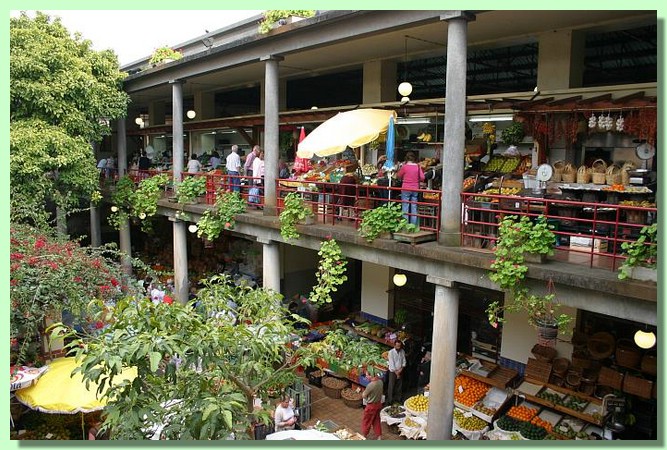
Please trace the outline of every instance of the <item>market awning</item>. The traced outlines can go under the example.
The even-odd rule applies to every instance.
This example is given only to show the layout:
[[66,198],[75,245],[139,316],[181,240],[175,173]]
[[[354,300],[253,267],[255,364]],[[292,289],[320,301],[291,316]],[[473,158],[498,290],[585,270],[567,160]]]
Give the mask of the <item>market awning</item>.
[[[32,409],[47,413],[72,414],[81,412],[86,413],[101,410],[106,404],[106,399],[98,397],[97,393],[98,385],[91,382],[88,389],[81,373],[71,375],[72,371],[79,365],[75,358],[68,357],[57,359],[48,364],[49,369],[36,383],[29,387],[16,391],[16,397],[19,401]],[[114,378],[114,384],[127,380],[133,380],[137,374],[136,368],[123,369],[122,373]]]
[[346,147],[356,148],[375,140],[382,133],[387,131],[390,117],[396,118],[396,113],[392,110],[368,109],[358,109],[340,113],[324,122],[310,133],[298,146],[297,156],[304,158],[310,158],[315,155],[322,157],[334,155],[343,152]]

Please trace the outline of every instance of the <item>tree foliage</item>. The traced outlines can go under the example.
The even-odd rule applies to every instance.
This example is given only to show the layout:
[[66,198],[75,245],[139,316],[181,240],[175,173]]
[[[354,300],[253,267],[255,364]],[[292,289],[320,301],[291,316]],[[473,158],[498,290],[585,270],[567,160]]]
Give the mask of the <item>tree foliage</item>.
[[71,210],[81,199],[90,200],[97,190],[98,175],[91,144],[110,134],[109,121],[125,116],[129,97],[122,89],[122,82],[126,74],[120,71],[117,57],[112,50],[96,51],[92,50],[90,41],[82,38],[78,33],[71,36],[60,20],[38,12],[33,19],[23,12],[19,17],[10,19],[10,160],[12,217],[16,220],[30,218],[34,221],[44,222],[44,204],[49,201],[66,210]]
[[120,300],[112,310],[113,322],[97,339],[71,345],[83,359],[82,367],[84,379],[96,380],[116,376],[124,367],[137,366],[138,376],[131,385],[112,386],[105,394],[108,398],[105,427],[110,428],[117,439],[144,439],[162,423],[162,434],[169,439],[224,439],[232,432],[237,439],[248,438],[250,424],[257,421],[268,422],[269,411],[254,409],[253,400],[261,397],[268,404],[268,394],[291,384],[293,371],[298,364],[315,360],[308,348],[292,345],[299,337],[294,324],[308,321],[291,313],[281,303],[282,297],[273,291],[237,286],[226,276],[216,276],[207,281],[195,300],[184,305],[176,302],[170,305],[131,298]]

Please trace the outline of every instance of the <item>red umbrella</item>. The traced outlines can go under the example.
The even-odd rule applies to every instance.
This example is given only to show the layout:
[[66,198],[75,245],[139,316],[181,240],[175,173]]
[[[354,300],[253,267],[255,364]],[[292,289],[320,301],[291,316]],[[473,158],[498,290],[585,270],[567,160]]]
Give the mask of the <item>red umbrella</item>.
[[[302,158],[296,155],[294,166],[295,174],[297,175],[308,172],[311,168],[310,159],[308,158]],[[299,144],[304,140],[306,136],[304,127],[301,127],[301,130],[299,140]]]

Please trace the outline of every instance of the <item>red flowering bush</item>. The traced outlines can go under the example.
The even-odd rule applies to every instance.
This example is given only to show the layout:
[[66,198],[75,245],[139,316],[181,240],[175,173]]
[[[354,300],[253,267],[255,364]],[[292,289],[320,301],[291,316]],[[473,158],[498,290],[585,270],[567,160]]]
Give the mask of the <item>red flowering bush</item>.
[[12,352],[17,364],[39,363],[40,345],[47,317],[59,322],[64,311],[74,322],[73,326],[91,330],[100,327],[91,318],[107,304],[123,296],[134,294],[137,284],[129,282],[121,270],[118,260],[119,254],[111,247],[90,248],[27,225],[14,223],[11,226],[10,249],[10,333]]

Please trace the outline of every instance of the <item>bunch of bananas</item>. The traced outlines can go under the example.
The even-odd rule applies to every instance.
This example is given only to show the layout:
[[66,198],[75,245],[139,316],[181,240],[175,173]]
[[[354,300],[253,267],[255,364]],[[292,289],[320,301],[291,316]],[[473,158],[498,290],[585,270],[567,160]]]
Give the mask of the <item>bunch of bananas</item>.
[[430,133],[420,132],[422,133],[417,136],[417,139],[423,142],[431,142],[433,139],[432,135]]

